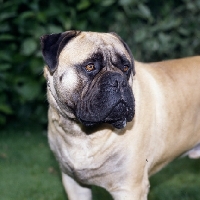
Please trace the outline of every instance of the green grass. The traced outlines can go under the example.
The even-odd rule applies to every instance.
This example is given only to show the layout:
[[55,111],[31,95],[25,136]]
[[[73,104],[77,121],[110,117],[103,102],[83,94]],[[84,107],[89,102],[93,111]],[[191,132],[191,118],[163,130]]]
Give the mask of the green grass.
[[[0,200],[68,200],[62,186],[60,173],[58,165],[53,155],[49,149],[46,134],[40,129],[33,128],[24,130],[13,128],[15,130],[9,131],[1,131],[0,136]],[[151,178],[151,191],[149,195],[149,200],[200,200],[200,160],[191,160],[187,158],[178,159],[163,170]],[[106,191],[97,187],[93,187],[94,200],[110,200],[112,199]]]
[[155,175],[150,179],[151,183],[151,191],[149,195],[149,199],[152,200],[178,200],[176,199],[183,200],[200,200],[200,159],[194,160],[190,159],[187,157],[183,158],[179,158],[174,161],[171,163],[157,174]]

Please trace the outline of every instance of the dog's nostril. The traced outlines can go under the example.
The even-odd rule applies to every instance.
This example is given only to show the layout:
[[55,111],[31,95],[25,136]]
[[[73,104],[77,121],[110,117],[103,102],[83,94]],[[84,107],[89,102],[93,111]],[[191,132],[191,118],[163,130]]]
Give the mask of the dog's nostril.
[[127,81],[124,80],[122,83],[122,87],[126,87],[127,85]]
[[119,84],[118,80],[114,80],[116,81],[113,81],[112,86],[114,87],[118,87],[119,85]]

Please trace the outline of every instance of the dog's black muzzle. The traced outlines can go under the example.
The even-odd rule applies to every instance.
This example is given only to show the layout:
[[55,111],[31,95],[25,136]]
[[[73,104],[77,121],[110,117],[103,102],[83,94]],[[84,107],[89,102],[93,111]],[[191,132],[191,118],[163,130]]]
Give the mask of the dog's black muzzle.
[[76,110],[76,115],[78,119],[82,123],[87,126],[91,126],[102,123],[108,123],[112,124],[116,128],[120,129],[125,127],[127,122],[129,122],[133,119],[134,115],[134,98],[131,87],[129,85],[126,76],[117,72],[113,72],[107,71],[98,79],[91,89],[89,89],[87,94],[78,102]]

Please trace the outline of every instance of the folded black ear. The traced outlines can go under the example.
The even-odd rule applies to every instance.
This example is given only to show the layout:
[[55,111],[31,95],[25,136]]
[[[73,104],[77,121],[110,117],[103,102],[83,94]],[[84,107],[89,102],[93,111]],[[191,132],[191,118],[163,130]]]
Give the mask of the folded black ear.
[[66,32],[55,34],[45,35],[40,38],[41,40],[41,44],[42,52],[44,60],[45,61],[49,68],[51,73],[52,73],[56,70],[58,63],[58,58],[60,53],[64,47],[69,41],[70,40],[75,37],[81,33],[81,31],[66,31]]
[[125,43],[121,37],[114,32],[110,32],[110,34],[111,34],[118,38],[121,43],[122,41],[122,43],[129,54],[131,58],[132,69],[133,77],[135,74],[134,59],[131,51],[127,44]]

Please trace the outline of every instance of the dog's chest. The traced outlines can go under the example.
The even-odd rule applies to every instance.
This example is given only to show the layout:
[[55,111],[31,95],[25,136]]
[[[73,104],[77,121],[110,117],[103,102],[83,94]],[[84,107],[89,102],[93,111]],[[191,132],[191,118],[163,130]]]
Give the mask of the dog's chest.
[[110,144],[109,140],[107,144],[103,143],[103,145],[93,144],[89,139],[85,138],[84,140],[81,138],[73,138],[66,136],[64,137],[58,134],[56,139],[52,140],[50,135],[50,140],[51,148],[55,154],[59,162],[63,172],[68,174],[73,177],[77,180],[83,183],[88,184],[100,184],[103,178],[110,175],[112,170],[112,174],[116,173],[122,169],[123,165],[124,160],[123,156],[119,153],[119,149],[114,150],[109,149]]
[[90,149],[88,143],[84,141],[80,142],[81,141],[70,141],[70,143],[66,143],[65,141],[60,141],[60,145],[62,143],[61,147],[62,147],[59,151],[60,156],[62,164],[67,163],[70,167],[72,172],[73,171],[89,168],[92,167],[94,158],[92,154],[92,149]]

